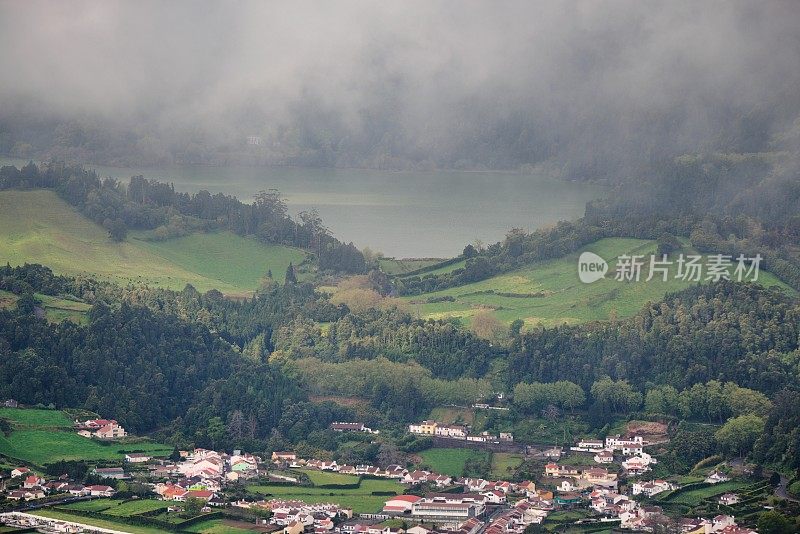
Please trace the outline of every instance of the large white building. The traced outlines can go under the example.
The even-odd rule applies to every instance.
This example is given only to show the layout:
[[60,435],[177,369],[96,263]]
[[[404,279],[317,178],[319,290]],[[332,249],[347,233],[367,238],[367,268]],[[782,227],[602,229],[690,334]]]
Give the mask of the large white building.
[[412,517],[434,521],[463,521],[475,517],[480,517],[485,512],[486,499],[485,495],[467,493],[463,494],[445,494],[439,493],[429,495],[413,503],[411,513]]

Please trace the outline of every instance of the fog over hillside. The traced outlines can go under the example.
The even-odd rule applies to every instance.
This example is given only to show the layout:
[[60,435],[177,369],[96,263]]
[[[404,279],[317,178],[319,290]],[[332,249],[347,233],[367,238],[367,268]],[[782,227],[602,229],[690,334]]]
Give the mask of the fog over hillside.
[[[573,178],[604,177],[655,159],[699,151],[757,152],[781,147],[800,111],[800,4],[793,2],[617,1],[465,2],[461,1],[361,2],[8,2],[0,4],[0,152],[25,157],[58,157],[113,164],[196,163],[243,163],[404,168],[515,168],[546,162]],[[261,145],[247,146],[247,136],[260,136]]]

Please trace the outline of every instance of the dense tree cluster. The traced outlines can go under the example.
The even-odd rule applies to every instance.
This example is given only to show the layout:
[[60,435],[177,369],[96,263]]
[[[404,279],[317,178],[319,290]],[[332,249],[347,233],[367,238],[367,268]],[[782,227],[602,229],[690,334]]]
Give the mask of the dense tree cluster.
[[711,380],[730,381],[771,395],[787,385],[796,383],[800,358],[797,352],[800,321],[796,301],[777,291],[765,290],[753,285],[722,282],[717,284],[700,285],[666,297],[664,301],[646,306],[640,313],[626,321],[535,330],[521,336],[509,356],[509,367],[514,369],[514,379],[532,382],[552,382],[558,380],[570,380],[587,388],[604,376],[627,381],[640,390],[649,382],[668,385],[681,389]]
[[[722,424],[708,450],[674,451],[675,465],[709,453],[753,454],[766,461],[794,466],[798,448],[797,423],[800,318],[797,301],[780,292],[729,282],[697,286],[648,305],[635,317],[621,321],[522,331],[512,328],[504,344],[492,345],[450,322],[419,320],[393,307],[353,312],[303,283],[271,286],[249,300],[233,301],[212,290],[202,295],[190,286],[180,292],[104,285],[57,276],[44,267],[0,268],[0,284],[18,293],[77,294],[94,302],[87,325],[49,324],[36,314],[36,302],[0,312],[0,394],[27,403],[85,408],[113,416],[136,432],[171,427],[162,436],[174,443],[221,447],[245,446],[255,451],[301,443],[308,447],[337,446],[337,438],[325,430],[331,421],[356,416],[351,408],[309,401],[307,395],[358,397],[368,405],[358,415],[391,425],[424,417],[432,407],[449,404],[467,406],[507,391],[512,418],[551,417],[558,412],[583,414],[599,429],[621,415],[642,412],[652,417]],[[358,458],[374,458],[379,452],[364,446],[355,453]],[[678,429],[690,436],[691,426]]]

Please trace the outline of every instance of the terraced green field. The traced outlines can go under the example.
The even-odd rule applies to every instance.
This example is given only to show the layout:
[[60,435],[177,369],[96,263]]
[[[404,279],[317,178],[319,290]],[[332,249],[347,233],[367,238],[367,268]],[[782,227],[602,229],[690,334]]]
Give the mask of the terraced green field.
[[[656,250],[655,241],[619,238],[610,238],[598,241],[584,248],[607,260],[610,267],[605,279],[589,284],[581,283],[577,275],[578,252],[561,258],[537,263],[521,269],[478,282],[450,289],[403,298],[409,305],[409,309],[417,311],[425,318],[456,318],[467,324],[478,311],[486,310],[506,324],[521,318],[526,326],[568,324],[632,316],[649,301],[659,301],[666,293],[680,291],[693,283],[674,278],[678,269],[673,265],[665,282],[659,277],[645,283],[647,268],[642,270],[643,276],[640,282],[622,282],[614,280],[616,258],[623,254],[651,256]],[[775,285],[793,293],[795,292],[773,275],[761,270],[758,283],[768,287]],[[453,302],[427,302],[442,297],[453,297]],[[687,247],[683,252],[687,254],[695,253]]]
[[271,269],[276,280],[281,281],[289,262],[300,263],[307,256],[303,251],[290,247],[265,245],[253,239],[244,238],[227,232],[194,235],[158,242],[148,242],[133,234],[123,243],[112,243],[104,229],[92,222],[63,201],[51,190],[0,191],[0,262],[15,265],[38,263],[48,266],[58,273],[77,276],[89,275],[122,283],[145,283],[153,286],[181,289],[189,282],[202,292],[214,288],[228,294],[241,295],[256,289],[267,270]]

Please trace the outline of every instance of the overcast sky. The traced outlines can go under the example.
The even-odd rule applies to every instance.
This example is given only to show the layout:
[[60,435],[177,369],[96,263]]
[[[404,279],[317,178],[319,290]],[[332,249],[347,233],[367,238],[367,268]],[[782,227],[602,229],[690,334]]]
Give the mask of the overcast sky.
[[296,120],[306,107],[335,115],[336,122],[357,131],[366,119],[386,124],[420,143],[442,143],[447,131],[491,121],[521,113],[557,130],[564,124],[586,124],[623,111],[644,110],[655,115],[679,107],[687,112],[681,135],[706,135],[709,109],[765,102],[800,83],[800,2],[736,1],[463,1],[174,2],[56,1],[0,1],[0,106],[26,106],[67,116],[80,114],[145,121],[162,129],[178,126],[260,131]]

